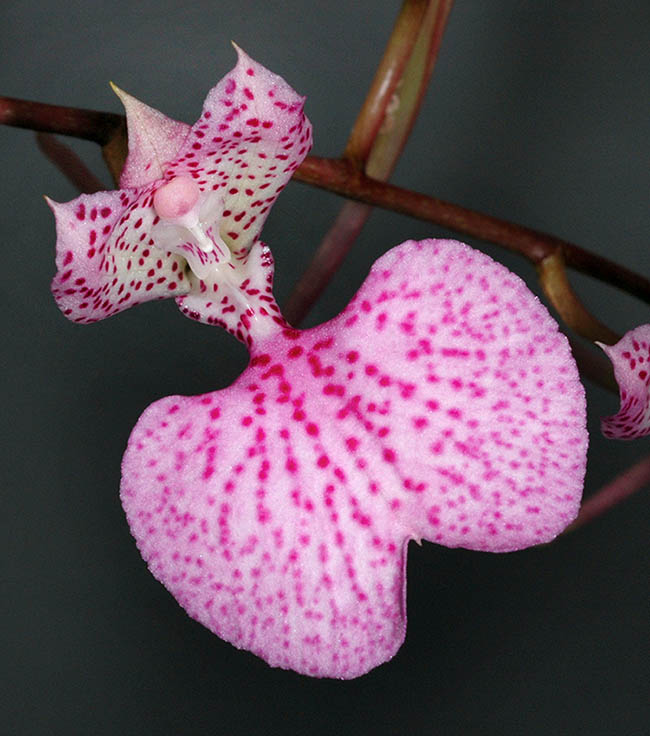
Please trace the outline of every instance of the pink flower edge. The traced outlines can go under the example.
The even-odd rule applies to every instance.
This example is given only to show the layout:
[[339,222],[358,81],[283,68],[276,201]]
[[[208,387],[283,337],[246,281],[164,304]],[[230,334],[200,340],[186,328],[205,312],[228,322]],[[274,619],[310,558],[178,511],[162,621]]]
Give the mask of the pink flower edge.
[[621,340],[612,346],[599,344],[612,362],[616,379],[619,385],[620,407],[617,414],[601,419],[601,430],[606,437],[614,439],[636,439],[650,434],[650,325],[641,325],[625,334]]

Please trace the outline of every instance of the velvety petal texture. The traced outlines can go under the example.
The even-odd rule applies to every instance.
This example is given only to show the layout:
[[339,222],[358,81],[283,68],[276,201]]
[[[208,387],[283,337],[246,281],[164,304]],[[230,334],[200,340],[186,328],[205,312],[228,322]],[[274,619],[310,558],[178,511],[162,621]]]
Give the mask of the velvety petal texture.
[[140,188],[162,179],[169,165],[176,157],[191,129],[189,125],[169,118],[159,111],[147,105],[114,85],[111,85],[124,106],[127,120],[129,152],[120,179],[121,188]]
[[252,362],[231,388],[197,397],[168,397],[147,408],[133,432],[123,461],[122,499],[132,531],[149,567],[191,615],[227,641],[256,653],[270,664],[321,677],[354,678],[391,657],[399,648],[405,632],[405,570],[407,541],[414,539],[495,552],[514,550],[553,539],[577,514],[584,476],[587,442],[584,393],[566,341],[543,306],[516,276],[481,253],[455,241],[407,242],[379,259],[349,307],[333,321],[307,331],[292,330],[269,315],[273,328],[265,331],[253,324]]
[[[134,430],[124,457],[121,495],[132,531],[148,566],[190,614],[224,639],[259,655],[270,664],[321,677],[353,678],[394,656],[405,636],[405,554],[411,538],[498,553],[552,540],[577,515],[584,474],[587,442],[584,394],[566,341],[544,308],[517,277],[482,254],[454,241],[409,241],[379,259],[348,309],[329,323],[303,332],[288,327],[272,295],[273,259],[258,237],[271,205],[308,152],[312,138],[302,99],[285,82],[238,50],[238,64],[206,97],[201,117],[193,127],[169,119],[120,90],[129,127],[129,153],[119,191],[84,195],[64,205],[50,202],[57,224],[57,273],[51,286],[60,309],[74,322],[93,322],[146,300],[173,296],[187,317],[223,327],[249,347],[252,361],[240,379],[227,389],[196,397],[168,397],[147,408]],[[613,358],[625,373],[625,422],[647,424],[647,380],[641,421],[637,409],[649,345],[645,333]]]
[[617,414],[601,420],[602,433],[609,438],[624,439],[635,439],[650,434],[650,325],[642,325],[626,333],[620,341],[612,346],[600,345],[612,362],[616,379],[619,385],[620,399],[620,408]]
[[244,257],[257,237],[272,205],[312,146],[311,125],[303,113],[304,101],[284,80],[253,60],[237,47],[238,64],[207,96],[201,117],[193,127],[185,144],[174,161],[165,172],[166,177],[191,176],[203,191],[217,191],[222,198],[223,209],[220,227],[221,236],[231,248],[235,257]]
[[56,273],[51,288],[57,304],[65,316],[74,322],[92,323],[143,302],[187,293],[191,287],[185,272],[186,267],[184,259],[156,248],[150,229],[157,216],[151,206],[151,188],[82,195],[71,202],[59,204],[48,200],[56,219],[57,238]]

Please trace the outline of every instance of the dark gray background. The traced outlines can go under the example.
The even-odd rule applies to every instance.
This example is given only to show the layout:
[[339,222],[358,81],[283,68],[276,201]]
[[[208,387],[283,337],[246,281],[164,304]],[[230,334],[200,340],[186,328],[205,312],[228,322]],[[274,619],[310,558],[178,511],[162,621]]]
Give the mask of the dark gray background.
[[[60,315],[48,292],[53,270],[54,227],[42,193],[64,202],[77,193],[37,151],[31,132],[0,128],[3,204],[3,337],[1,573],[1,731],[12,734],[399,734],[647,734],[649,709],[648,495],[640,494],[584,530],[544,548],[499,557],[426,545],[409,549],[408,640],[393,661],[354,682],[318,681],[270,668],[250,654],[237,651],[191,621],[147,571],[130,537],[118,499],[120,459],[129,431],[147,404],[170,393],[199,393],[228,385],[246,365],[245,351],[223,332],[187,321],[171,303],[151,303],[90,327],[73,326]],[[425,107],[394,182],[560,235],[648,274],[649,55],[650,5],[637,0],[615,3],[457,0]],[[3,0],[0,9],[0,89],[3,94],[120,112],[108,79],[175,118],[194,122],[206,91],[235,63],[230,38],[307,96],[317,155],[340,153],[397,13],[398,2],[261,3],[51,0]],[[263,234],[277,256],[277,296],[281,303],[340,206],[338,198],[293,182],[279,198]],[[406,238],[444,235],[443,230],[396,215],[376,212],[346,265],[311,317],[311,324],[338,313],[378,255]],[[605,441],[598,433],[598,418],[618,406],[613,396],[588,386],[591,444],[587,494],[648,451],[648,439],[625,444]],[[591,307],[621,332],[650,319],[647,306],[583,277],[575,281]],[[532,271],[522,260],[480,245],[534,283]],[[94,145],[74,144],[109,184]]]

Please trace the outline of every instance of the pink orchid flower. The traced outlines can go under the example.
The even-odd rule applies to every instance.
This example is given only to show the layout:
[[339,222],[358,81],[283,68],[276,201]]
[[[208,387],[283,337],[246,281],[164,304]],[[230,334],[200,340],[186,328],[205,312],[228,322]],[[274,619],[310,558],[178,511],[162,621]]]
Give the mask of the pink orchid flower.
[[170,120],[121,92],[128,116],[130,150],[119,192],[84,195],[67,204],[56,205],[58,266],[53,288],[59,306],[70,319],[90,323],[145,300],[173,295],[187,316],[225,327],[248,346],[252,357],[243,375],[229,388],[200,396],[164,398],[147,408],[133,431],[123,460],[121,496],[132,532],[150,569],[191,616],[222,638],[263,658],[270,664],[315,676],[353,679],[394,656],[404,639],[406,550],[411,539],[500,553],[552,540],[576,516],[581,496],[587,445],[584,393],[567,343],[543,306],[518,277],[486,256],[458,242],[442,240],[408,241],[380,257],[349,306],[332,321],[304,332],[291,328],[283,319],[272,294],[271,252],[256,239],[269,207],[306,154],[311,141],[310,125],[302,113],[303,101],[281,80],[240,52],[237,66],[208,95],[201,118],[192,128]]
[[311,147],[311,127],[303,112],[304,101],[282,80],[238,50],[238,65],[207,96],[201,116],[193,127],[170,119],[115,87],[126,109],[130,151],[120,180],[122,190],[81,196],[63,205],[49,201],[57,223],[57,272],[51,288],[58,305],[68,319],[83,323],[95,322],[141,302],[173,296],[184,314],[205,323],[223,325],[241,340],[249,341],[247,322],[266,316],[269,311],[280,314],[271,294],[272,257],[257,238],[271,206]]
[[641,325],[625,334],[621,340],[612,346],[600,345],[612,362],[616,379],[619,385],[620,399],[620,408],[617,414],[601,419],[602,432],[606,437],[620,439],[634,439],[650,434],[650,325]]

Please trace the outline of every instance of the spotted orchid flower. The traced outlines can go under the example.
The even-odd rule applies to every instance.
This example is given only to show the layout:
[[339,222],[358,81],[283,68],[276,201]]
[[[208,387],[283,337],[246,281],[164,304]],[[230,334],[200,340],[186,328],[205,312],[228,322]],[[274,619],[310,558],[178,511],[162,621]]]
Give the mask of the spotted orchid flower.
[[[95,322],[141,302],[173,296],[184,314],[207,324],[220,324],[243,340],[248,320],[277,307],[269,294],[272,265],[270,253],[257,239],[271,206],[311,147],[311,127],[303,112],[304,101],[282,80],[238,50],[238,65],[207,95],[201,116],[193,127],[170,119],[115,87],[126,109],[130,151],[120,180],[122,190],[82,196],[63,205],[49,201],[57,223],[57,273],[51,287],[58,306],[69,319],[83,323]],[[247,281],[245,298],[240,296],[241,281]]]
[[602,419],[601,424],[603,433],[606,437],[620,439],[634,439],[650,434],[650,325],[642,325],[626,333],[619,342],[612,346],[600,345],[612,362],[616,379],[619,385],[620,399],[620,409],[615,415]]
[[272,295],[273,259],[256,237],[267,210],[310,146],[310,128],[302,112],[302,101],[285,83],[240,53],[238,66],[208,95],[201,120],[190,130],[122,94],[129,115],[130,151],[120,192],[85,196],[54,208],[57,217],[59,270],[53,285],[58,304],[70,319],[91,322],[145,299],[173,295],[188,316],[224,326],[248,346],[251,357],[247,369],[231,387],[199,396],[171,396],[156,402],[144,412],[131,435],[122,465],[121,497],[133,535],[150,569],[191,616],[236,647],[248,649],[270,664],[318,677],[354,678],[393,657],[404,639],[406,622],[406,552],[410,539],[500,553],[552,540],[576,516],[582,490],[587,442],[584,395],[568,345],[544,307],[517,276],[481,253],[453,240],[408,241],[380,257],[349,306],[335,319],[307,331],[292,329],[283,319]]

